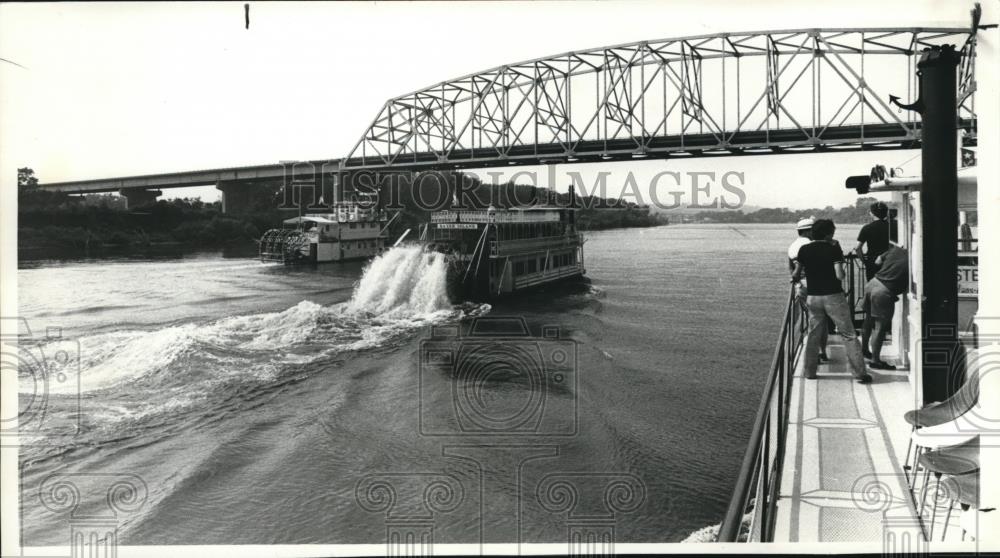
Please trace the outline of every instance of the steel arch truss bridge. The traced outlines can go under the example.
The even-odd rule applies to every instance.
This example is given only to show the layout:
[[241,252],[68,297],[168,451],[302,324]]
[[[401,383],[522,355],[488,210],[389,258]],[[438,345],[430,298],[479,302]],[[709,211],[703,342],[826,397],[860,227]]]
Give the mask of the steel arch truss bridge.
[[974,37],[968,28],[886,28],[882,29],[819,29],[719,34],[634,43],[575,52],[498,67],[445,82],[389,100],[345,160],[342,168],[455,168],[633,158],[882,147],[913,147],[919,140],[919,116],[890,105],[890,94],[909,102],[919,93],[915,66],[924,47],[953,43],[965,53],[959,75],[960,123],[969,142],[974,141]]

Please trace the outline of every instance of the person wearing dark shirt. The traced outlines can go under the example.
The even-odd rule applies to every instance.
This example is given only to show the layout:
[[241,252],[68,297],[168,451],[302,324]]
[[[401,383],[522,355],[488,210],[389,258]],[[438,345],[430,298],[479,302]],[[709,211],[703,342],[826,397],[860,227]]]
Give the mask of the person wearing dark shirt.
[[865,286],[865,303],[870,319],[866,319],[862,335],[862,344],[865,349],[870,348],[872,369],[894,370],[895,367],[881,360],[881,351],[887,334],[891,326],[896,301],[900,295],[908,291],[909,284],[908,255],[905,249],[891,243],[888,248],[878,259],[879,270]]
[[[799,220],[796,225],[797,237],[790,245],[787,251],[789,267],[789,273],[794,272],[799,249],[803,246],[811,242],[812,227],[815,221],[814,217],[810,217]],[[820,362],[828,362],[829,359],[826,352],[828,336],[828,320],[823,322],[822,332],[820,338],[819,358]],[[800,280],[795,297],[797,303],[801,305],[804,310],[806,309],[807,285],[807,279],[803,276]]]
[[860,344],[856,336],[849,306],[841,285],[844,275],[844,258],[842,250],[833,239],[836,228],[832,220],[819,218],[813,226],[812,233],[813,241],[800,248],[792,281],[797,281],[804,275],[808,277],[807,307],[809,312],[809,326],[805,353],[804,374],[807,379],[815,379],[819,361],[818,357],[821,327],[828,316],[833,321],[842,338],[853,375],[860,383],[869,383],[872,379],[865,366]]
[[890,238],[890,225],[887,219],[889,211],[887,205],[880,200],[870,205],[870,215],[875,219],[860,229],[854,253],[863,261],[867,281],[871,281],[878,269],[877,258],[888,249]]

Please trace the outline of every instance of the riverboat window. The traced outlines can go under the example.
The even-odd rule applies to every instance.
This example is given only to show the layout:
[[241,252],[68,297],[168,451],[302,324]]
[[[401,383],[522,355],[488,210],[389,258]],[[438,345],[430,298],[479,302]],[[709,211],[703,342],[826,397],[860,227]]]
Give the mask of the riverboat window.
[[517,275],[523,275],[525,271],[525,267],[524,262],[516,262],[514,265],[514,274]]
[[527,262],[527,272],[529,273],[533,273],[538,271],[538,261],[533,258]]

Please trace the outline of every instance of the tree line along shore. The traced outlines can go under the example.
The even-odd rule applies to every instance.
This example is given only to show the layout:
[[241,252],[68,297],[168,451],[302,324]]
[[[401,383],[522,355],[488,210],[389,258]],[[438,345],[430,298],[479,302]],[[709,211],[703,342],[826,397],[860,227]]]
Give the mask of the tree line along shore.
[[[296,215],[296,209],[279,209],[284,193],[279,185],[249,186],[249,206],[239,215],[223,214],[221,202],[205,202],[196,198],[177,198],[126,209],[122,197],[110,194],[77,196],[41,190],[32,170],[25,168],[18,173],[18,246],[20,259],[39,259],[79,257],[96,257],[157,248],[183,251],[232,247],[251,247],[267,229],[281,227],[283,220]],[[647,207],[623,200],[587,197],[579,200],[578,226],[583,230],[668,225],[667,216],[653,212]],[[421,187],[454,190],[455,174],[444,175],[449,184],[443,185],[423,180],[402,185],[388,197],[401,214],[390,226],[389,237],[395,238],[407,229],[428,222],[431,211],[450,208],[452,199],[437,192],[420,192]],[[515,184],[490,185],[466,176],[463,186],[467,203],[491,203],[499,207],[513,207],[527,202],[568,204],[567,194],[554,195],[547,189]],[[439,199],[435,206],[421,201]]]
[[[295,215],[297,210],[279,209],[284,194],[279,185],[249,186],[250,200],[247,210],[238,215],[223,214],[220,202],[205,202],[196,198],[177,198],[126,209],[122,198],[111,194],[76,196],[41,190],[32,170],[25,168],[18,172],[18,239],[19,259],[40,259],[102,256],[160,248],[181,251],[234,247],[246,254],[254,253],[254,242],[268,229],[280,227],[283,220]],[[793,210],[786,208],[762,208],[749,213],[739,210],[674,213],[652,209],[627,200],[587,196],[576,199],[578,227],[583,231],[656,226],[679,223],[791,223],[808,216],[833,218],[838,223],[866,223],[868,206],[875,198],[859,198],[854,207]],[[547,189],[515,184],[486,185],[471,176],[450,173],[442,175],[447,184],[417,180],[403,184],[391,193],[381,192],[401,214],[390,226],[389,237],[395,238],[408,228],[415,228],[428,221],[433,210],[450,208],[453,199],[439,194],[442,187],[453,193],[456,188],[456,176],[462,180],[463,204],[502,207],[511,207],[534,203],[546,203],[569,206],[569,193],[556,194]],[[439,200],[435,206],[421,200]]]

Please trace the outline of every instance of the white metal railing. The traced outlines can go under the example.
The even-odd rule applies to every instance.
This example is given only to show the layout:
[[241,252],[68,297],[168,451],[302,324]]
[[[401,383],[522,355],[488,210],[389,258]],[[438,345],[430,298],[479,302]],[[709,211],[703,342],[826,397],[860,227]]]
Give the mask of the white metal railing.
[[490,255],[494,257],[508,255],[535,250],[539,251],[557,249],[580,245],[580,235],[575,234],[573,235],[544,237],[527,239],[501,240],[494,240],[490,241]]
[[434,223],[451,222],[478,223],[526,223],[559,222],[560,218],[559,212],[555,210],[522,211],[514,210],[496,210],[492,211],[482,210],[472,210],[462,211],[446,210],[432,213],[430,221]]

